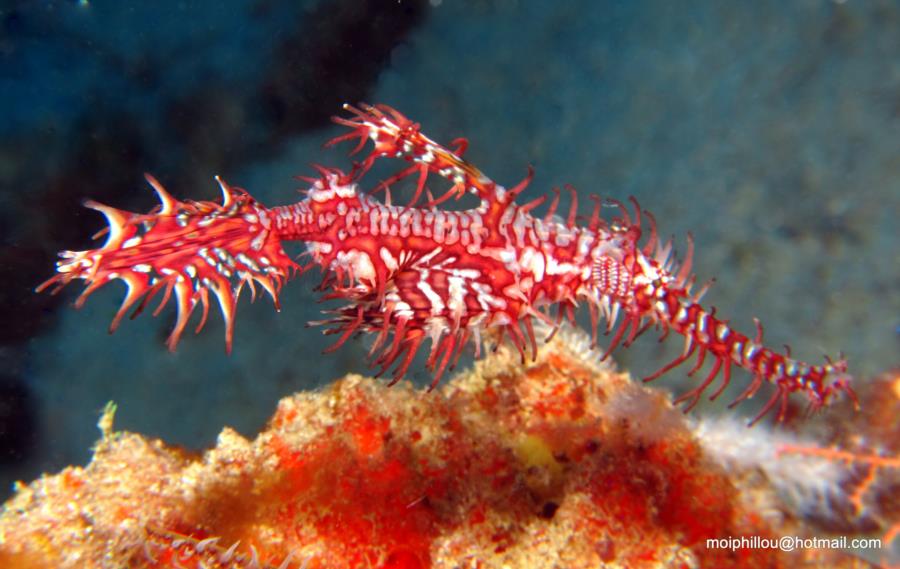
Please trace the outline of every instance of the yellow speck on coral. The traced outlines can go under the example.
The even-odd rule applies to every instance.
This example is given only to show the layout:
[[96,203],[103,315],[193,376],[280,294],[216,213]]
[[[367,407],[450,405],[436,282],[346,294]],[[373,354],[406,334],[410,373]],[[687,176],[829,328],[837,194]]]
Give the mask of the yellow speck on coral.
[[547,443],[541,437],[531,434],[521,437],[515,449],[517,456],[526,468],[542,468],[550,470],[554,476],[559,475],[562,469],[561,465],[555,459]]

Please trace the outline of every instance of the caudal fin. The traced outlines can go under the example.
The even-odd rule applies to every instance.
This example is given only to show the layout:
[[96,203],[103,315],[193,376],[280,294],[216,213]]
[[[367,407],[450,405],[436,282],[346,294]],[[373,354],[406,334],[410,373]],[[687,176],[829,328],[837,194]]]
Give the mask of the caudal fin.
[[141,313],[153,297],[162,292],[163,296],[153,314],[157,315],[174,295],[178,318],[166,344],[174,351],[193,311],[198,305],[202,307],[202,315],[196,331],[201,330],[207,318],[210,292],[216,296],[226,324],[226,351],[231,350],[236,302],[245,284],[249,286],[254,297],[257,283],[272,297],[277,309],[279,289],[298,267],[284,252],[278,237],[271,229],[267,210],[243,190],[230,187],[217,176],[223,195],[221,203],[209,201],[179,201],[172,197],[155,178],[146,173],[145,177],[160,199],[160,205],[148,214],[133,213],[90,201],[84,205],[103,213],[110,225],[96,236],[107,235],[103,247],[85,251],[61,251],[56,274],[36,288],[39,293],[55,284],[54,293],[74,280],[83,279],[87,285],[74,304],[79,308],[92,293],[109,282],[118,279],[127,285],[126,295],[110,326],[110,332],[115,330],[128,310],[135,306],[131,319]]

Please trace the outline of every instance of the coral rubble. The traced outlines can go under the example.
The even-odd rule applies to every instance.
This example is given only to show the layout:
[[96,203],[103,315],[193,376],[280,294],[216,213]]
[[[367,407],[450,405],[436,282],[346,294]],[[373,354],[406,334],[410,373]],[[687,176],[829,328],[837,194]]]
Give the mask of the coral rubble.
[[404,383],[388,388],[375,380],[351,375],[318,392],[296,394],[281,400],[266,430],[251,442],[226,427],[214,448],[199,457],[136,434],[112,431],[110,411],[101,420],[102,437],[88,467],[72,467],[19,487],[0,515],[0,567],[110,567],[455,568],[548,567],[571,568],[853,566],[866,565],[839,552],[783,552],[773,549],[716,549],[707,547],[706,539],[748,536],[775,537],[804,531],[795,517],[771,518],[753,508],[735,476],[709,457],[682,414],[671,407],[664,393],[637,385],[584,349],[584,337],[563,331],[530,362],[503,348],[432,394]]

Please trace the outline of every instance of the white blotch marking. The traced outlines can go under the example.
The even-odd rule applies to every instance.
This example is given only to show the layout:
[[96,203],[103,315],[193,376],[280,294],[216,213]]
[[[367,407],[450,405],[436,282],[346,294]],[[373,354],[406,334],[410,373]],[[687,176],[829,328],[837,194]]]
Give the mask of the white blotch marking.
[[125,249],[133,247],[141,243],[142,237],[136,236],[127,240],[122,244],[122,248]]
[[381,247],[379,251],[379,255],[381,259],[384,263],[387,268],[391,271],[398,271],[399,266],[398,260],[391,253],[386,247]]
[[723,323],[718,323],[716,330],[716,335],[719,341],[724,342],[728,336],[730,332],[727,326]]
[[434,290],[428,281],[423,278],[422,277],[417,284],[418,289],[425,295],[431,305],[431,315],[436,316],[441,315],[445,307],[443,300]]
[[332,266],[350,270],[352,275],[357,279],[365,279],[374,282],[376,275],[375,269],[371,259],[368,254],[362,251],[352,249],[345,252],[339,251]]

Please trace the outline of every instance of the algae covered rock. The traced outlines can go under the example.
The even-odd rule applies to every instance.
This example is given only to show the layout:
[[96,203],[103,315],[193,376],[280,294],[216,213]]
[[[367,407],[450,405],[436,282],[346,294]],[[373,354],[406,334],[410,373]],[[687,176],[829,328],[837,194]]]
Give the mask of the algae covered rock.
[[[598,363],[581,335],[564,331],[526,362],[514,351],[501,349],[435,392],[419,391],[407,382],[389,388],[376,380],[350,375],[319,391],[296,394],[281,400],[266,429],[251,442],[226,427],[214,448],[196,456],[139,435],[113,431],[109,412],[101,421],[103,436],[88,467],[72,467],[19,487],[0,515],[0,565],[7,567],[197,567],[416,568],[781,567],[809,561],[807,553],[760,548],[709,548],[707,540],[746,535],[773,537],[801,528],[788,517],[773,518],[755,510],[740,477],[713,460],[681,412],[672,408],[664,392],[644,388],[610,366]],[[818,552],[817,563],[833,566],[855,562],[837,552]]]

